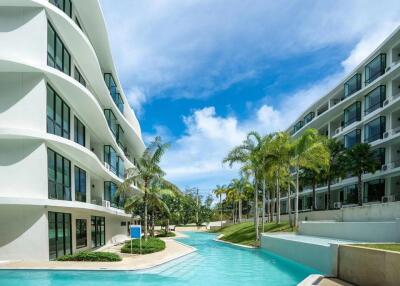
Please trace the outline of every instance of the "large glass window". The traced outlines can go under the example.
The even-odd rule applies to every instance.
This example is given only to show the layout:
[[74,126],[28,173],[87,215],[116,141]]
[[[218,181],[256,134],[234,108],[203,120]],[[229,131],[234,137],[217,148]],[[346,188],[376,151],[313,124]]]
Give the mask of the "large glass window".
[[385,180],[383,179],[372,180],[374,181],[365,182],[364,185],[364,197],[363,199],[365,203],[369,202],[373,202],[380,201],[385,194]]
[[365,66],[365,84],[369,84],[370,83],[380,76],[385,73],[386,65],[386,54],[381,54],[377,56],[370,62]]
[[118,122],[113,112],[109,109],[105,109],[104,112],[108,125],[113,134],[115,138],[117,138],[118,126]]
[[91,232],[92,248],[101,246],[105,244],[105,217],[92,216],[91,219]]
[[344,110],[344,127],[346,127],[355,122],[361,120],[361,102],[357,101]]
[[117,86],[113,77],[111,73],[105,73],[104,75],[104,79],[107,86],[110,92],[110,94],[114,102],[117,106],[119,110],[123,113],[124,109],[124,103],[120,94],[120,93],[117,92]]
[[376,148],[378,149],[374,149],[373,151],[375,158],[380,165],[384,165],[385,163],[385,148]]
[[104,199],[110,202],[112,207],[117,208],[122,208],[124,205],[124,201],[122,197],[118,195],[117,194],[117,185],[113,182],[109,181],[105,181],[107,182],[104,182]]
[[344,204],[356,204],[358,201],[358,192],[357,185],[351,185],[343,187],[342,192],[343,201],[341,202]]
[[385,101],[386,97],[386,86],[382,85],[376,88],[370,92],[365,96],[365,115],[366,115],[374,111],[383,106],[383,102]]
[[294,125],[293,129],[294,133],[295,133],[303,127],[304,123],[302,120],[298,122]]
[[344,96],[345,98],[349,96],[357,91],[361,89],[361,75],[358,73],[357,73],[344,84]]
[[118,123],[117,133],[117,137],[116,139],[119,146],[124,150],[125,150],[126,146],[124,132],[122,128],[121,128],[119,124]]
[[84,78],[77,68],[78,67],[75,67],[74,72],[74,76],[75,80],[76,80],[82,84],[82,85],[86,87],[86,82]]
[[70,76],[71,59],[70,55],[60,38],[51,24],[48,21],[48,42],[47,61],[48,65],[61,71]]
[[51,3],[56,6],[68,15],[68,16],[72,18],[72,5],[71,0],[50,0],[50,4]]
[[85,146],[85,127],[83,123],[76,117],[74,119],[74,141],[79,144],[83,146]]
[[87,220],[85,219],[76,219],[76,246],[77,250],[79,248],[87,247]]
[[48,153],[48,193],[49,199],[67,200],[71,200],[71,165],[70,161],[60,155],[52,150],[48,148],[47,155]]
[[350,149],[353,145],[361,143],[361,131],[360,129],[356,129],[344,135],[344,144],[345,148]]
[[386,118],[383,116],[381,116],[367,123],[364,128],[364,141],[365,143],[369,143],[379,139],[383,139],[383,134],[386,130]]
[[311,112],[307,114],[304,118],[304,124],[306,124],[312,121],[315,115],[315,113],[313,112]]
[[76,166],[75,166],[74,170],[75,182],[75,200],[77,201],[86,202],[86,172],[80,168]]
[[122,158],[118,156],[117,164],[118,170],[117,175],[122,179],[124,179],[125,175],[125,169],[124,162]]
[[68,105],[61,99],[49,85],[47,85],[47,132],[53,134],[69,139],[70,137],[70,109]]
[[67,254],[72,254],[71,218],[71,214],[65,213],[52,212],[48,212],[48,223],[49,233],[48,231],[49,239],[49,257],[51,261]]
[[110,169],[113,173],[117,174],[118,164],[117,154],[115,150],[112,146],[108,145],[105,145],[104,148],[104,162],[107,163]]

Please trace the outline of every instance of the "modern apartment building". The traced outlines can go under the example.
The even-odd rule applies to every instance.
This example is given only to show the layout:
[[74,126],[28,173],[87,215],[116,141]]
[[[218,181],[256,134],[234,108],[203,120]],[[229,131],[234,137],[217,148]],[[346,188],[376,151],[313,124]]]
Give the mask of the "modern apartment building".
[[[0,0],[0,236],[0,260],[50,260],[81,250],[95,248],[127,238],[130,216],[121,209],[124,199],[116,194],[117,184],[123,181],[126,169],[136,167],[136,158],[140,157],[144,149],[139,122],[130,108],[119,81],[112,57],[106,28],[99,2],[94,0]],[[137,192],[141,191],[131,186]]]
[[[287,130],[295,137],[300,135],[308,128],[316,128],[322,134],[342,141],[346,148],[350,148],[357,143],[369,143],[381,162],[381,168],[373,174],[367,174],[363,175],[364,196],[363,201],[366,205],[371,204],[391,202],[400,200],[400,28],[398,28],[370,55],[361,63],[341,82],[332,90],[309,107]],[[331,191],[330,209],[337,209],[348,206],[357,205],[357,186],[355,177],[348,177],[334,182]],[[312,191],[310,186],[301,189],[299,200],[299,211],[311,211],[312,201]],[[327,208],[327,185],[318,185],[316,199],[317,209],[323,210]],[[288,212],[287,198],[283,198],[280,203],[284,212]]]

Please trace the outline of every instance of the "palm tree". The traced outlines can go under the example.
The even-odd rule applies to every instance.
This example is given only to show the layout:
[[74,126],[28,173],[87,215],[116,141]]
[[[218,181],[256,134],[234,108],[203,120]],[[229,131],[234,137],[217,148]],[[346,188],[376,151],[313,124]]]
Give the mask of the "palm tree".
[[258,210],[258,182],[260,174],[262,164],[260,156],[260,150],[263,143],[262,136],[256,132],[252,132],[248,133],[247,137],[242,144],[232,149],[228,154],[223,160],[223,163],[228,163],[231,168],[234,163],[238,163],[243,164],[241,168],[242,172],[247,172],[252,174],[254,181],[254,200],[255,216],[254,221],[256,232],[256,240],[260,239],[259,238],[259,232],[258,225],[259,227]]
[[127,177],[123,183],[118,186],[118,193],[128,198],[134,195],[132,186],[136,183],[139,189],[143,191],[144,213],[144,236],[147,240],[148,226],[148,203],[149,191],[151,187],[156,185],[162,188],[173,189],[177,187],[163,178],[165,174],[159,165],[160,162],[163,155],[169,146],[167,143],[163,143],[161,137],[157,136],[147,147],[143,154],[138,160],[138,168],[131,168],[127,170]]
[[331,197],[331,187],[332,181],[336,178],[342,178],[345,174],[345,149],[341,141],[334,139],[327,139],[327,145],[330,152],[329,163],[323,175],[327,182],[327,200],[326,209],[328,210],[330,205]]
[[222,228],[223,209],[222,202],[222,194],[226,194],[226,187],[224,186],[217,185],[215,189],[214,188],[213,192],[217,198],[218,197],[219,197],[220,205],[220,222]]
[[371,149],[368,143],[355,144],[351,149],[347,150],[346,155],[347,171],[349,171],[353,176],[357,176],[358,182],[357,186],[358,194],[358,203],[361,207],[363,204],[363,194],[362,179],[362,175],[366,173],[373,173],[377,170],[379,166],[379,162],[375,154]]
[[329,151],[322,137],[316,129],[307,129],[300,137],[296,139],[293,148],[293,153],[291,159],[291,164],[295,171],[296,175],[296,186],[295,209],[295,226],[298,226],[298,212],[299,190],[299,182],[300,172],[304,169],[308,169],[316,171],[322,167],[326,167],[329,163]]
[[227,194],[227,201],[232,203],[232,221],[235,225],[236,221],[236,202],[238,202],[240,191],[239,193],[240,185],[240,181],[237,179],[233,179],[229,185],[228,186],[226,196]]

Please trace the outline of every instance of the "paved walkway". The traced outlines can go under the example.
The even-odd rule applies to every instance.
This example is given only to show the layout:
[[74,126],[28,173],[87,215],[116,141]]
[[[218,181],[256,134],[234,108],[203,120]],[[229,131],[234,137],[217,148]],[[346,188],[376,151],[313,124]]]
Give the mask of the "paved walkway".
[[[141,270],[157,266],[186,255],[196,251],[196,249],[192,247],[176,241],[172,238],[165,238],[163,239],[166,243],[166,247],[165,250],[158,252],[144,255],[128,254],[123,254],[119,253],[123,260],[119,262],[70,262],[52,261],[40,262],[20,261],[0,263],[0,269],[40,269],[63,270]],[[121,246],[112,246],[102,251],[118,252]],[[181,237],[185,234],[178,234],[177,237]]]

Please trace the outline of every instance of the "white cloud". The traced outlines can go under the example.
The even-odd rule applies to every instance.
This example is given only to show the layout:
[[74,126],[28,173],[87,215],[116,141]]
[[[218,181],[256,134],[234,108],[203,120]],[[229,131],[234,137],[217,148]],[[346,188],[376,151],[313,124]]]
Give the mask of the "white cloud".
[[137,115],[141,116],[143,112],[142,106],[146,103],[147,99],[145,94],[143,91],[136,87],[132,87],[134,88],[129,89],[126,95],[127,97],[127,99],[130,105],[134,110]]

